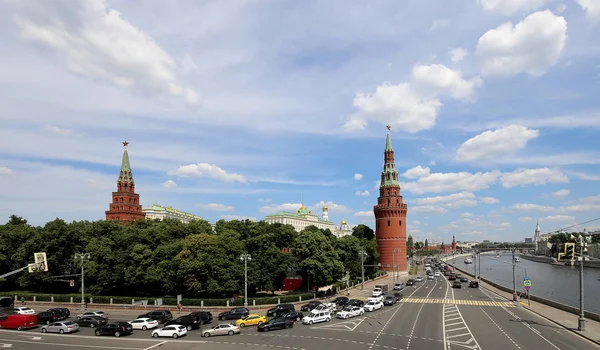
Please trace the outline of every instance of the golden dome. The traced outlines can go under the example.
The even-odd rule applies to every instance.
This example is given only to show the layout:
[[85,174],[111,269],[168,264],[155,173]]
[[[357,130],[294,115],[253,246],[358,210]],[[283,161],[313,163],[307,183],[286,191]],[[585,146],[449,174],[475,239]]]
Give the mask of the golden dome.
[[324,210],[322,211],[327,211],[328,209],[328,208],[325,204],[322,209]]
[[344,226],[342,225],[347,225],[347,223],[345,219],[342,219],[341,225]]

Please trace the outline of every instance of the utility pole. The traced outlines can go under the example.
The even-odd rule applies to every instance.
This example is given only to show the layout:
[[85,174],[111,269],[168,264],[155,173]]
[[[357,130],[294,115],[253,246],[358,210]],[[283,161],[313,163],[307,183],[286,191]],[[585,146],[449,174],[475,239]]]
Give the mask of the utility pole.
[[476,280],[477,278],[477,251],[474,251],[473,259],[474,271],[474,276]]
[[[585,247],[585,240],[584,235],[580,234],[579,236],[580,256],[579,284],[580,294],[579,299],[580,297],[580,312],[578,320],[578,331],[584,331],[586,322],[585,318],[584,301],[584,271],[585,251],[587,250]],[[585,235],[585,229],[584,232]]]
[[392,276],[394,280],[395,278],[395,266],[396,268],[395,261],[395,251],[393,251],[392,254]]
[[84,288],[84,259],[86,258],[89,260],[92,256],[88,253],[76,253],[75,256],[76,259],[80,258],[81,266],[81,309],[84,310],[86,309],[85,295]]
[[513,301],[518,301],[518,298],[516,288],[516,281],[515,262],[515,252],[516,248],[514,247],[513,246],[511,250],[512,252],[512,257],[513,275]]
[[396,278],[399,278],[400,257],[400,249],[398,248],[395,249],[397,263],[396,268]]
[[361,269],[362,275],[361,290],[364,290],[364,257],[368,256],[367,255],[366,251],[362,250],[360,250],[359,253],[361,257]]
[[240,256],[240,260],[244,261],[245,282],[244,295],[244,307],[248,307],[248,293],[247,295],[248,290],[248,286],[247,269],[247,261],[251,259],[251,255],[246,253]]

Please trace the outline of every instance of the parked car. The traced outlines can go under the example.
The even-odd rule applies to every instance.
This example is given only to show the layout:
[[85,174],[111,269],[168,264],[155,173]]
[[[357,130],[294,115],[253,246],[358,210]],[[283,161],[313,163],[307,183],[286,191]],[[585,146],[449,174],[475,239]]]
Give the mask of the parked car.
[[314,323],[325,322],[329,322],[331,319],[331,314],[328,312],[319,312],[315,313],[314,310],[312,312],[304,317],[303,316],[302,323],[304,324],[308,324],[312,325]]
[[102,326],[108,323],[107,319],[103,318],[99,316],[88,316],[77,319],[75,322],[79,324],[80,327],[88,327],[93,328],[97,327]]
[[26,329],[37,327],[38,322],[36,315],[26,314],[28,315],[14,314],[9,314],[11,315],[0,316],[0,328],[7,329],[16,329],[20,331]]
[[44,311],[46,312],[41,312],[36,315],[38,324],[47,324],[47,325],[60,320],[60,318],[58,318],[54,312],[48,311]]
[[190,331],[194,329],[198,329],[200,326],[199,318],[197,316],[193,315],[189,315],[181,316],[179,317],[166,322],[163,326],[180,325],[185,326],[187,331]]
[[132,327],[134,330],[137,329],[146,330],[156,328],[158,327],[158,321],[150,318],[138,318],[136,319],[128,322]]
[[404,287],[404,283],[400,282],[397,283],[396,282],[393,288],[393,290],[397,290],[398,291],[403,289]]
[[276,317],[279,318],[285,318],[294,321],[301,321],[304,316],[305,315],[301,312],[296,311],[289,313],[285,314],[280,317]]
[[187,334],[187,330],[185,326],[181,325],[177,325],[173,324],[153,331],[151,336],[155,338],[160,337],[171,337],[176,339]]
[[383,290],[380,288],[374,288],[372,291],[371,295],[374,297],[378,297],[382,295],[383,295]]
[[341,296],[336,298],[331,302],[334,303],[336,306],[341,307],[339,306],[344,306],[349,302],[349,298],[344,296]]
[[202,335],[204,337],[216,336],[221,335],[230,335],[239,334],[241,330],[239,329],[241,328],[236,325],[232,324],[220,324],[206,330],[203,330]]
[[155,310],[149,312],[145,314],[140,315],[136,318],[150,318],[159,322],[160,323],[165,323],[169,321],[173,318],[172,314],[170,310]]
[[387,306],[391,306],[395,304],[398,300],[395,296],[391,295],[390,296],[386,296],[383,302],[383,304]]
[[64,320],[70,317],[70,310],[67,308],[53,308],[46,310],[49,312],[54,312],[56,317],[57,317],[57,320]]
[[262,316],[258,314],[251,314],[247,316],[240,319],[236,320],[236,325],[240,327],[240,328],[244,328],[245,326],[260,325],[263,323],[267,322],[267,320],[266,316]]
[[15,307],[14,309],[14,313],[24,315],[34,315],[36,314],[35,310],[32,309],[28,307]]
[[60,334],[77,332],[79,329],[79,325],[76,323],[71,321],[67,321],[65,322],[58,322],[50,323],[49,325],[45,325],[41,327],[41,332],[44,333],[48,332],[49,333],[58,333]]
[[364,315],[365,310],[361,307],[352,306],[348,306],[346,307],[336,314],[336,318],[347,319],[351,317],[360,316]]
[[322,301],[314,300],[306,304],[302,305],[301,309],[299,310],[304,311],[310,311],[322,303],[320,302]]
[[296,310],[293,304],[279,304],[272,308],[268,310],[267,311],[266,316],[268,317],[272,317],[279,313],[288,313]]
[[261,332],[270,331],[276,329],[287,329],[294,326],[294,321],[287,319],[283,318],[279,318],[277,319],[273,319],[257,327],[257,331]]
[[474,288],[478,288],[479,286],[479,282],[477,280],[473,280],[469,282],[469,287]]
[[380,301],[370,301],[364,306],[364,310],[370,312],[374,311],[383,307],[383,303]]
[[460,281],[454,281],[452,285],[452,288],[462,288],[462,285]]
[[106,313],[102,311],[90,311],[79,315],[75,318],[80,319],[86,317],[94,316],[101,317],[105,319],[108,319],[109,317],[110,316]]
[[106,324],[95,329],[95,336],[108,335],[118,337],[124,335],[128,335],[133,333],[133,329],[132,325],[126,322],[119,322],[113,323]]
[[249,311],[247,308],[243,307],[238,307],[240,308],[233,308],[229,311],[223,312],[218,315],[218,319],[221,320],[230,320],[234,319],[236,320],[246,316],[249,315]]
[[197,316],[201,325],[203,324],[212,323],[213,317],[212,313],[207,311],[195,311],[190,313],[190,315],[192,315]]

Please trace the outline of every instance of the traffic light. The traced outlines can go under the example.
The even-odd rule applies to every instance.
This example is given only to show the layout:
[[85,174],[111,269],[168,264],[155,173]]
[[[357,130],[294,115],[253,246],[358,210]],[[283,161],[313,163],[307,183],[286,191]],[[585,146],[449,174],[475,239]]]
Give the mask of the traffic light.
[[565,253],[563,257],[563,259],[573,260],[574,254],[575,243],[565,243]]
[[42,252],[38,253],[35,253],[34,256],[36,266],[38,271],[47,272],[48,270],[47,260],[46,257],[46,253]]

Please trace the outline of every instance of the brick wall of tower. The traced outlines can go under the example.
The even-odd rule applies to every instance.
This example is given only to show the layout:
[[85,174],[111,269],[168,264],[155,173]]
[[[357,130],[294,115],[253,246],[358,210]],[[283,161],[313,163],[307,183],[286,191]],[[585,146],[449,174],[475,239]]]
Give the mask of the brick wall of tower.
[[[407,270],[406,224],[407,205],[402,202],[402,196],[399,195],[399,188],[392,188],[386,189],[384,195],[378,198],[378,203],[374,208],[375,220],[376,226],[375,228],[378,251],[380,255],[379,260],[383,270],[392,271],[395,264],[400,272]],[[395,252],[398,248],[398,253]]]
[[112,192],[112,201],[109,206],[109,210],[105,212],[106,216],[106,220],[117,220],[123,222],[127,222],[135,220],[145,219],[145,213],[142,212],[142,207],[139,203],[139,194],[128,192]]

